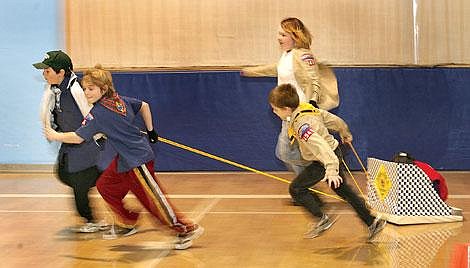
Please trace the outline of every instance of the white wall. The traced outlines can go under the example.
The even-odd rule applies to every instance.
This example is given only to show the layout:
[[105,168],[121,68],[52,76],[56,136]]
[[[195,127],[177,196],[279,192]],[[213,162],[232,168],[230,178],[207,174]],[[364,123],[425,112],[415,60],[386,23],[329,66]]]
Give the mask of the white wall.
[[63,28],[62,1],[58,0],[2,0],[0,10],[0,137],[0,164],[52,164],[55,160],[55,148],[45,141],[42,135],[38,118],[39,104],[44,86],[44,82],[41,71],[34,68],[32,63],[42,60],[46,51],[64,48]]

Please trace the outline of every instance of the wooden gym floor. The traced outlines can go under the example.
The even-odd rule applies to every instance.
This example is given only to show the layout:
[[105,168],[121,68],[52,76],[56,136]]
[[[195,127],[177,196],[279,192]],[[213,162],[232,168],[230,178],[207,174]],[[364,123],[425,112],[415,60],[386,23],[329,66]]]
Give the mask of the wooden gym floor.
[[[195,241],[192,248],[185,250],[173,250],[168,247],[172,238],[166,229],[154,222],[145,211],[139,221],[139,233],[115,240],[102,240],[100,234],[75,234],[68,229],[81,221],[75,212],[70,188],[63,185],[49,172],[10,172],[0,174],[0,267],[213,267],[450,267],[468,257],[468,244],[470,240],[470,228],[467,219],[470,209],[470,196],[466,190],[470,185],[470,172],[442,172],[448,182],[450,197],[446,204],[463,209],[464,222],[398,226],[389,223],[374,243],[366,243],[367,230],[348,205],[328,197],[323,197],[331,213],[340,216],[334,226],[322,236],[314,239],[304,239],[302,235],[307,229],[310,218],[301,208],[291,205],[286,184],[264,176],[246,172],[220,173],[157,173],[174,205],[181,211],[205,227],[205,234]],[[92,189],[92,204],[98,217],[111,223],[112,219],[98,193]],[[142,208],[132,195],[125,199],[135,209]],[[354,172],[355,177],[364,190],[365,178],[360,172]],[[292,180],[292,175],[288,173],[274,173],[280,177]],[[315,189],[331,193],[322,184]]]

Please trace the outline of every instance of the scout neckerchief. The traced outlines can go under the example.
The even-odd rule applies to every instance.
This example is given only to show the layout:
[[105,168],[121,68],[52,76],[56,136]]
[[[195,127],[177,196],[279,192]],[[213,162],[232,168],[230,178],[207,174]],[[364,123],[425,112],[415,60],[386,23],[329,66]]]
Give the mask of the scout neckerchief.
[[124,102],[116,92],[112,97],[105,97],[101,98],[100,103],[101,104],[108,109],[121,115],[126,116],[126,106]]
[[299,111],[291,121],[288,130],[288,135],[290,142],[290,144],[293,144],[295,140],[296,131],[293,129],[293,125],[296,120],[305,115],[312,114],[316,115],[320,114],[320,111],[312,105],[308,103],[300,103],[299,106],[300,111]]
[[51,91],[54,93],[55,97],[55,105],[54,107],[57,112],[62,112],[61,106],[60,103],[61,93],[65,91],[70,89],[70,88],[76,80],[76,76],[72,78],[72,75],[68,75],[70,76],[65,76],[63,80],[60,85],[56,84],[52,84],[50,87]]

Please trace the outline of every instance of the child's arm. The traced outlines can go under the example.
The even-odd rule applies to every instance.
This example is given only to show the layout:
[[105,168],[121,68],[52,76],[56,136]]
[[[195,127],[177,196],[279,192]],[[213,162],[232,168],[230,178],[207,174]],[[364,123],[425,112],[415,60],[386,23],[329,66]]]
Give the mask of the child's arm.
[[338,132],[340,136],[343,143],[351,143],[353,139],[353,138],[348,126],[344,120],[337,116],[325,110],[320,110],[323,120],[323,122],[326,128],[333,131]]
[[[317,129],[313,128],[307,123],[298,121],[294,128],[297,129],[297,133],[296,138],[303,150],[301,149],[302,157],[307,160],[313,160],[321,162],[325,169],[325,174],[322,180],[328,183],[330,187],[336,188],[339,187],[343,180],[339,175],[339,160],[335,153],[331,148],[327,141],[318,133]],[[328,130],[323,128],[325,132]]]
[[293,67],[295,71],[294,75],[296,80],[300,87],[304,90],[307,101],[316,107],[318,106],[319,98],[321,94],[321,89],[319,81],[319,69],[314,57],[310,51],[303,49],[295,50],[293,58]]
[[144,121],[144,123],[146,127],[148,136],[151,143],[156,143],[158,139],[158,136],[154,129],[151,111],[149,106],[147,102],[142,101],[142,103],[140,111],[139,111]]
[[325,173],[324,177],[321,181],[328,183],[329,187],[335,189],[339,187],[343,181],[343,178],[339,174],[339,160],[334,152],[330,147],[322,138],[317,137],[312,139],[309,143],[309,148],[311,148],[312,152],[320,162],[324,165],[325,169]]
[[51,119],[52,115],[51,114],[51,110],[53,110],[54,104],[54,94],[50,89],[50,85],[46,85],[46,87],[43,94],[40,106],[40,119],[43,127],[51,127]]
[[327,182],[329,186],[334,188],[334,189],[339,187],[343,181],[342,177],[338,175],[325,175],[323,179],[321,181]]
[[326,142],[325,140],[318,135],[313,135],[306,141],[298,141],[301,142],[305,142],[307,146],[306,147],[316,159],[324,165],[325,169],[325,174],[322,180],[323,181],[327,182],[330,187],[335,188],[339,187],[343,180],[339,174],[339,160],[334,152]]
[[84,117],[88,114],[93,106],[94,105],[89,104],[87,100],[83,90],[77,81],[72,87],[70,91],[71,91],[73,97],[79,109],[83,116]]
[[143,119],[147,130],[153,130],[153,124],[151,111],[149,106],[148,103],[142,101],[142,105],[140,111],[139,111]]
[[62,133],[56,132],[56,131],[49,127],[44,127],[43,130],[45,137],[50,141],[59,141],[65,143],[79,144],[83,142],[85,140],[79,136],[74,132],[66,132]]
[[260,77],[264,76],[271,77],[276,77],[277,75],[277,62],[273,64],[263,65],[243,68],[240,72],[241,76],[254,77]]

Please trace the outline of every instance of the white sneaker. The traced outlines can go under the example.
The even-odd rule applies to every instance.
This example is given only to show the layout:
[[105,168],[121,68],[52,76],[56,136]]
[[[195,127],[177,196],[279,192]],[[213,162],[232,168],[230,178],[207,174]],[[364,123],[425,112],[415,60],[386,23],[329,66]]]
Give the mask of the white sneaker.
[[181,242],[179,243],[183,243],[187,241],[191,241],[196,239],[200,237],[204,232],[204,228],[198,225],[196,225],[194,230],[190,231],[191,232],[177,234],[177,239]]
[[78,233],[92,233],[99,232],[100,230],[98,226],[94,223],[90,222],[88,222],[83,225],[79,226],[75,228],[73,228],[73,232],[74,231]]
[[174,249],[179,250],[183,250],[187,249],[191,247],[193,243],[192,240],[188,240],[184,241],[179,241],[174,244]]
[[77,233],[93,233],[101,231],[105,231],[110,229],[110,225],[108,225],[105,221],[101,220],[101,221],[96,223],[92,222],[88,222],[83,225],[72,228],[70,229],[73,231]]
[[115,225],[113,225],[108,231],[103,234],[103,239],[107,240],[111,240],[116,239],[120,237],[124,237],[132,235],[138,232],[137,228],[133,227],[134,228],[126,228]]
[[97,225],[100,231],[106,231],[110,229],[111,227],[111,225],[106,222],[107,221],[101,220],[98,222],[94,224]]

